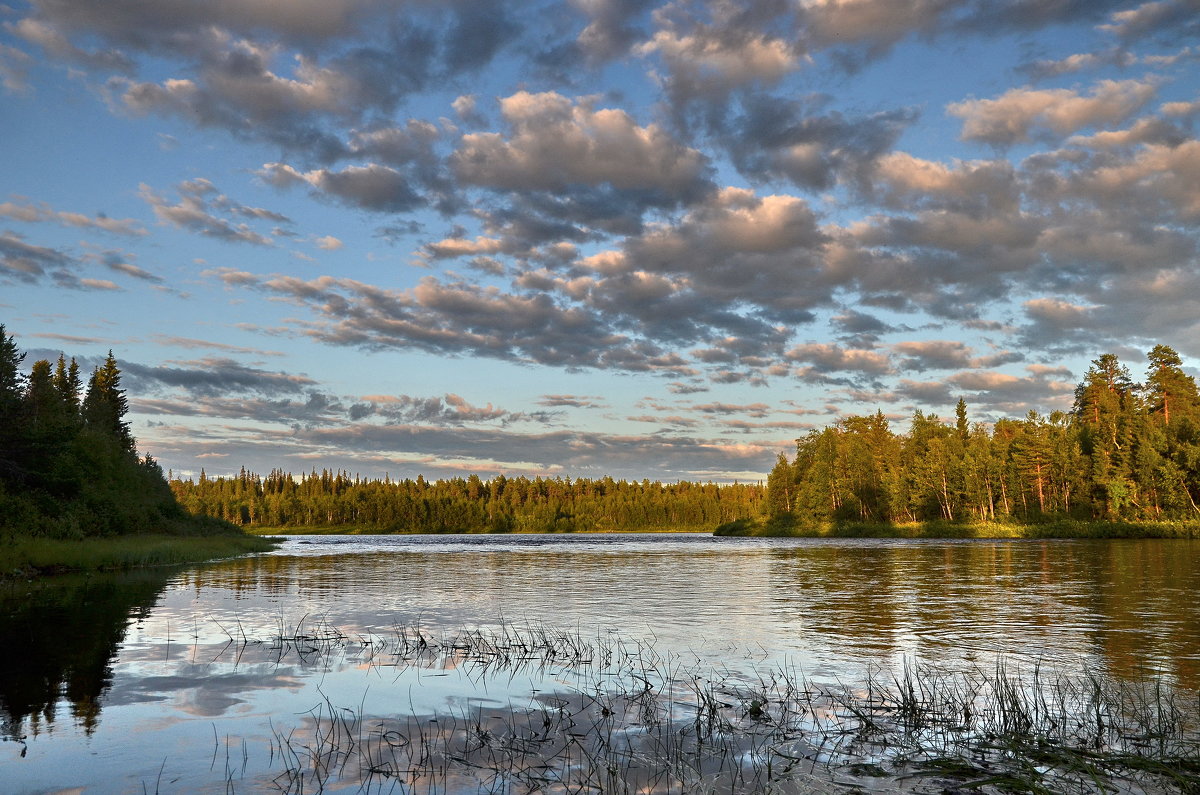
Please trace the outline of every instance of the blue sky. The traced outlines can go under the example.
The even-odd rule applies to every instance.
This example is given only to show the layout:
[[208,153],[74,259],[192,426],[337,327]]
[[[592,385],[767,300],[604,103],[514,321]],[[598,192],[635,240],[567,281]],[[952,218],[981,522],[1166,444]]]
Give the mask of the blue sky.
[[68,354],[90,369],[112,348],[123,370],[139,447],[179,474],[334,468],[370,476],[536,475],[732,481],[759,479],[796,438],[843,415],[884,411],[901,430],[915,409],[950,417],[960,396],[978,421],[1065,409],[1090,359],[1112,351],[1140,378],[1147,349],[1160,342],[1176,347],[1193,373],[1200,358],[1200,139],[1200,1],[1110,2],[1103,0],[764,0],[760,2],[275,0],[37,0],[0,7],[0,319],[32,360]]

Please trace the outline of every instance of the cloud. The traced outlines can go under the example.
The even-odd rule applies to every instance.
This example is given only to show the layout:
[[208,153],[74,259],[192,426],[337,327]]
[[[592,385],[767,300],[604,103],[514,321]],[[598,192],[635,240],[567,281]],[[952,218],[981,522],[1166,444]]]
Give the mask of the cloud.
[[345,204],[377,212],[403,212],[414,208],[423,203],[423,199],[413,188],[410,180],[400,171],[384,165],[348,166],[337,171],[325,168],[302,172],[286,164],[268,162],[257,174],[267,183],[282,189],[301,182],[310,185],[318,195],[331,197]]
[[15,23],[6,23],[4,27],[11,33],[42,48],[46,53],[56,58],[76,63],[89,68],[107,71],[130,72],[133,67],[131,60],[117,49],[87,51],[73,44],[61,30],[46,22],[35,18],[27,17]]
[[272,372],[244,365],[228,358],[210,356],[199,360],[177,363],[184,366],[149,366],[134,362],[122,362],[122,369],[141,390],[157,392],[165,387],[182,389],[193,397],[209,398],[249,393],[272,396],[298,393],[316,384],[310,377],[278,371]]
[[485,406],[475,406],[457,394],[450,393],[440,397],[428,397],[367,395],[350,407],[349,416],[350,420],[360,420],[369,417],[378,417],[388,424],[450,426],[459,426],[478,423],[499,423],[505,425],[513,422],[532,421],[546,422],[550,417],[549,413],[542,412],[531,414],[523,412],[514,412],[495,407],[490,402]]
[[575,4],[581,12],[588,16],[588,24],[579,32],[575,42],[581,52],[591,61],[600,62],[619,57],[628,52],[633,43],[643,35],[636,24],[637,18],[651,6],[653,0],[579,0]]
[[0,43],[0,83],[7,92],[14,94],[24,94],[30,91],[28,80],[28,67],[31,60],[30,56],[21,50]]
[[883,375],[892,372],[892,364],[889,356],[885,353],[878,351],[844,348],[835,344],[821,343],[805,343],[788,350],[785,355],[787,361],[810,364],[820,372],[856,372],[869,375]]
[[457,176],[466,183],[501,190],[526,190],[562,192],[574,185],[609,185],[622,191],[655,191],[672,196],[693,194],[706,189],[708,164],[701,153],[674,140],[666,130],[655,124],[640,127],[626,111],[619,109],[596,109],[590,100],[576,101],[554,92],[532,93],[521,91],[500,100],[501,114],[512,130],[508,138],[499,133],[473,133],[464,135],[450,162]]
[[961,342],[948,340],[911,340],[897,343],[891,346],[892,350],[903,358],[895,364],[899,371],[916,371],[921,372],[932,369],[977,368],[990,368],[1023,359],[1022,354],[1007,351],[981,357],[975,356],[972,348]]
[[961,139],[1003,146],[1030,141],[1036,137],[1063,137],[1085,128],[1119,123],[1127,119],[1153,98],[1158,90],[1154,80],[1105,80],[1097,83],[1089,97],[1070,89],[1044,89],[1014,88],[995,99],[972,99],[947,105],[947,113],[963,119]]
[[580,396],[559,394],[557,395],[544,395],[537,401],[538,405],[550,407],[597,408],[605,408],[606,406],[602,397],[584,395]]
[[314,239],[314,244],[320,249],[328,251],[335,251],[341,249],[344,245],[343,241],[331,235],[328,235]]
[[678,102],[685,102],[695,97],[720,97],[735,89],[754,85],[769,86],[801,67],[803,60],[794,43],[785,39],[731,25],[727,19],[719,19],[712,25],[691,25],[684,31],[672,24],[667,13],[661,11],[655,14],[660,26],[650,39],[636,46],[634,51],[641,56],[658,56],[667,69],[666,91]]
[[1145,2],[1132,9],[1121,10],[1113,13],[1108,24],[1101,26],[1102,30],[1108,31],[1126,42],[1161,34],[1183,39],[1195,34],[1200,26],[1197,17],[1198,6],[1195,0],[1155,0],[1151,2]]
[[722,141],[740,172],[756,180],[787,180],[799,187],[809,189],[827,189],[842,180],[856,181],[869,171],[873,162],[892,147],[903,131],[917,119],[916,111],[908,109],[887,110],[870,115],[854,115],[841,112],[820,112],[829,98],[817,97],[801,100],[765,95],[753,95],[743,101],[744,112],[734,119]]
[[162,334],[153,334],[152,338],[155,342],[164,346],[189,349],[199,348],[224,351],[224,352],[250,354],[262,356],[283,356],[281,352],[249,347],[193,338]]
[[71,227],[97,229],[114,234],[128,236],[145,236],[149,232],[135,219],[113,219],[104,215],[90,216],[73,212],[57,211],[44,202],[36,203],[27,201],[19,204],[9,201],[0,203],[0,215],[14,220],[31,223],[52,222]]
[[271,238],[256,231],[244,222],[236,222],[218,215],[291,223],[287,217],[265,209],[251,207],[235,202],[219,192],[212,183],[204,178],[181,182],[176,188],[180,196],[178,203],[174,204],[144,183],[140,185],[139,196],[150,206],[161,223],[229,242],[245,243],[267,247],[275,244]]
[[0,233],[0,274],[28,283],[34,283],[49,271],[56,273],[66,273],[66,269],[74,265],[74,260],[58,250],[29,244],[12,233]]
[[160,277],[144,269],[130,263],[118,260],[112,260],[105,263],[107,267],[117,272],[136,279],[157,284],[161,284],[164,280]]

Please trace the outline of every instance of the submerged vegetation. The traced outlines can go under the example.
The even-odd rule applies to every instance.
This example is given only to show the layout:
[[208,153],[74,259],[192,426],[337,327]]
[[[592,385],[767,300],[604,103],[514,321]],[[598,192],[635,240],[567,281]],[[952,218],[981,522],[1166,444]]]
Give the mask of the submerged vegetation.
[[139,455],[127,420],[128,403],[121,381],[121,372],[112,354],[92,373],[85,390],[76,361],[60,356],[55,366],[45,360],[36,361],[27,375],[20,369],[25,356],[0,324],[0,576],[21,572],[79,568],[90,569],[201,560],[268,548],[272,545],[244,537],[236,527],[222,521],[190,515],[176,500],[159,465],[149,454]]
[[990,425],[969,422],[965,401],[959,400],[953,425],[917,411],[907,435],[894,434],[883,414],[849,417],[799,440],[794,460],[782,455],[768,478],[762,518],[725,525],[722,534],[803,535],[927,535],[972,537],[1133,536],[1191,537],[1200,535],[1200,401],[1195,380],[1184,373],[1177,353],[1161,344],[1149,353],[1150,366],[1144,384],[1137,385],[1112,353],[1097,358],[1076,389],[1073,411],[1041,416],[1032,411],[1022,420],[1004,419]]
[[[732,671],[657,653],[653,642],[532,625],[444,633],[419,624],[395,627],[390,633],[345,633],[323,622],[306,627],[302,621],[258,640],[230,629],[228,650],[239,658],[324,667],[350,662],[367,673],[413,668],[458,674],[486,694],[489,682],[531,681],[528,697],[455,699],[444,713],[381,713],[362,703],[316,702],[295,727],[273,727],[265,772],[249,774],[287,793],[316,792],[356,786],[367,791],[611,793],[725,792],[812,792],[878,789],[935,792],[1193,792],[1200,788],[1200,709],[1194,697],[1181,696],[1159,678],[1133,682],[1001,661],[954,674],[911,664],[894,671],[871,669],[858,684],[816,682],[794,667]],[[241,769],[226,760],[227,787],[235,790],[252,763],[243,740]]]

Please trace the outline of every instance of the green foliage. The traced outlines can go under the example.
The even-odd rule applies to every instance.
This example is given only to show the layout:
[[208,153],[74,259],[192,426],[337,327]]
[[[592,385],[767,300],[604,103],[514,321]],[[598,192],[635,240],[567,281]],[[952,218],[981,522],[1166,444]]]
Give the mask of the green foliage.
[[78,364],[60,357],[55,367],[45,360],[34,362],[28,376],[20,371],[24,356],[0,324],[0,542],[8,544],[15,539],[45,538],[74,540],[130,534],[211,532],[219,528],[198,524],[180,508],[157,463],[148,455],[139,458],[127,420],[128,402],[120,383],[120,370],[111,352],[102,367],[97,368],[82,399]]
[[1200,403],[1195,382],[1183,372],[1178,354],[1161,344],[1149,352],[1150,368],[1145,386],[1134,385],[1125,367],[1110,353],[1096,359],[1075,392],[1074,411],[1043,417],[1032,411],[1022,420],[1002,419],[989,428],[969,423],[965,400],[957,401],[953,426],[917,411],[906,436],[892,433],[882,415],[848,417],[798,440],[794,462],[781,457],[769,477],[763,524],[728,527],[728,533],[792,535],[802,531],[786,528],[782,518],[792,514],[801,528],[861,525],[877,535],[882,527],[964,523],[989,525],[1007,522],[1047,524],[1081,520],[1114,523],[1117,534],[1141,533],[1133,527],[1152,526],[1157,534],[1165,522],[1200,522]]
[[368,480],[326,470],[296,476],[276,469],[264,477],[243,469],[236,477],[170,481],[180,504],[195,514],[217,517],[248,528],[317,528],[342,532],[348,527],[363,532],[408,533],[567,532],[671,530],[707,531],[718,524],[758,513],[764,498],[759,485],[637,482],[610,479],[510,478],[499,476],[487,482],[475,476],[428,482],[419,476],[416,480]]

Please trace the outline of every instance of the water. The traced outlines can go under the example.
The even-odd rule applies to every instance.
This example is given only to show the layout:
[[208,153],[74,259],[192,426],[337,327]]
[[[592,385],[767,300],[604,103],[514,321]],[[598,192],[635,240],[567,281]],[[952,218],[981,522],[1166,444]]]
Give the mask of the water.
[[[317,744],[329,712],[377,719],[524,710],[555,690],[576,697],[609,673],[562,662],[511,667],[498,675],[443,656],[412,665],[388,654],[400,628],[418,628],[432,639],[459,630],[548,627],[618,650],[650,649],[663,670],[718,673],[722,681],[753,682],[762,671],[784,668],[817,683],[862,683],[870,673],[927,664],[947,673],[993,670],[998,662],[1135,681],[1151,678],[1186,693],[1200,692],[1200,543],[1188,541],[950,541],[730,539],[688,534],[584,536],[427,536],[293,537],[275,553],[178,571],[70,578],[11,587],[0,594],[0,786],[3,792],[299,791],[280,771],[283,748]],[[379,791],[408,791],[387,777]],[[362,786],[353,776],[327,785]]]

